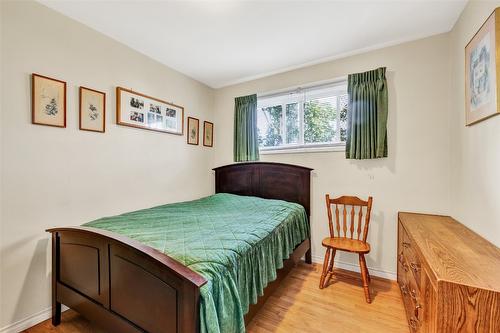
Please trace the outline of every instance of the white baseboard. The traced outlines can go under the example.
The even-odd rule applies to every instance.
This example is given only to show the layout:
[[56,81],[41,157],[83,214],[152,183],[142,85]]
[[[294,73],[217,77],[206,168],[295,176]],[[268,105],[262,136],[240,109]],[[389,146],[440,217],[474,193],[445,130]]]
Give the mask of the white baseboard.
[[[394,272],[385,271],[377,268],[368,267],[370,275],[379,277],[395,281],[397,280],[397,274]],[[347,270],[356,272],[360,273],[360,269],[359,265],[343,262],[336,260],[335,263],[335,267]],[[323,264],[324,260],[324,257],[312,256],[312,261],[319,264]]]
[[[0,333],[18,333],[44,321],[52,317],[52,307],[46,309],[32,315],[26,318],[6,326],[0,329]],[[68,310],[68,307],[62,305],[62,312]]]

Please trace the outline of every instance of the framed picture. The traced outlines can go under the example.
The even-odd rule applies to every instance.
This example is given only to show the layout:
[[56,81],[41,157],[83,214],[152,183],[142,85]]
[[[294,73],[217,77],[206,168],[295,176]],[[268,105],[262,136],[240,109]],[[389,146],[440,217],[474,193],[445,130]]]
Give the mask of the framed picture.
[[465,47],[465,95],[466,125],[470,125],[490,117],[499,113],[500,109],[500,99],[498,79],[500,78],[499,65],[496,61],[500,55],[499,51],[500,43],[500,10],[498,7],[489,17],[479,30]]
[[59,127],[66,127],[66,82],[48,77],[33,73],[32,76],[32,99],[31,103],[32,109],[32,123],[35,124]]
[[199,119],[191,117],[188,117],[187,126],[187,142],[188,144],[197,145],[199,144]]
[[105,133],[105,113],[106,93],[80,86],[79,91],[80,102],[79,109],[79,126],[80,130],[99,132]]
[[203,132],[203,145],[209,147],[213,147],[213,123],[206,121],[204,121]]
[[180,106],[152,97],[120,87],[116,87],[117,105],[117,124],[156,131],[180,135],[183,135],[184,119],[184,108]]

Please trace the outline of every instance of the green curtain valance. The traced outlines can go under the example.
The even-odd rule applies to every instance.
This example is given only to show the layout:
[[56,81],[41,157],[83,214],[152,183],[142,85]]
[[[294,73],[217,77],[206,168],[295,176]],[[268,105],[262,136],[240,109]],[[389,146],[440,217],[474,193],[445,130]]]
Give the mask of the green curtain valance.
[[255,161],[259,160],[259,150],[257,124],[257,95],[252,95],[235,98],[234,136],[234,162],[249,161]]
[[387,69],[383,67],[362,73],[352,74],[348,76],[348,96],[347,131],[346,154],[346,159],[370,159],[388,157],[387,144],[387,133],[388,99],[387,84],[385,74]]

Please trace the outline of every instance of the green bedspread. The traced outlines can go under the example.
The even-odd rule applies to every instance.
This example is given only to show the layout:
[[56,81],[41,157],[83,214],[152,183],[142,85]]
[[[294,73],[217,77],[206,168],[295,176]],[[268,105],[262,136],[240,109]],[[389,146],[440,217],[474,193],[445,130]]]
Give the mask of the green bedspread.
[[309,226],[304,208],[300,205],[278,200],[273,200],[221,193],[193,201],[169,204],[111,217],[102,218],[84,225],[119,233],[161,251],[202,275],[208,282],[201,288],[200,311],[200,332],[214,332],[229,333],[245,331],[244,317],[251,303],[255,303],[267,284],[276,278],[276,270],[282,267],[283,260],[288,258],[296,246],[309,237]]

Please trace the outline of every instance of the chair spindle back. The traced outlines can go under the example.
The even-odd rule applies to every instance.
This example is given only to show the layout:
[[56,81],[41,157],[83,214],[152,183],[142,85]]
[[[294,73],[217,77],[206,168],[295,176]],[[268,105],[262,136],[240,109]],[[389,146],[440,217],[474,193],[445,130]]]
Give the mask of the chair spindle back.
[[[367,201],[366,201],[354,196],[343,196],[333,199],[332,200],[328,193],[326,196],[326,201],[329,223],[330,237],[335,237],[335,230],[338,238],[339,237],[361,240],[366,243],[368,232],[373,197],[370,196]],[[335,226],[334,224],[332,214],[332,205],[335,205]],[[356,215],[358,216],[356,230],[355,227],[355,220]],[[341,221],[340,214],[342,214],[342,223]],[[341,213],[339,210],[339,206],[341,206]],[[364,226],[362,225],[364,216]],[[363,212],[365,206],[365,214]]]

